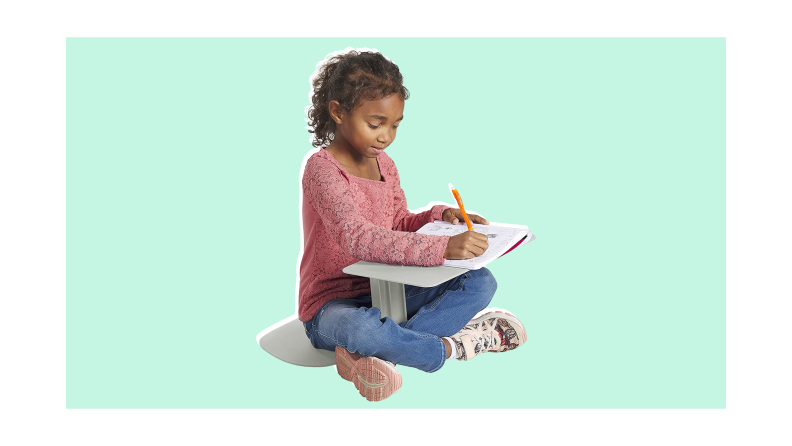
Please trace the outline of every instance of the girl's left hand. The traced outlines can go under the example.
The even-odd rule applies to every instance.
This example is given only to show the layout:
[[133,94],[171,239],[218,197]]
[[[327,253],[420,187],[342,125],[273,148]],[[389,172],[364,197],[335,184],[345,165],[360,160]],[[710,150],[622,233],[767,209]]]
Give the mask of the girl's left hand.
[[[442,215],[444,221],[450,222],[453,224],[465,224],[464,220],[464,216],[461,210],[456,208],[451,208],[445,210]],[[480,216],[475,214],[467,213],[468,217],[473,224],[479,224],[488,225],[489,223],[487,220]]]

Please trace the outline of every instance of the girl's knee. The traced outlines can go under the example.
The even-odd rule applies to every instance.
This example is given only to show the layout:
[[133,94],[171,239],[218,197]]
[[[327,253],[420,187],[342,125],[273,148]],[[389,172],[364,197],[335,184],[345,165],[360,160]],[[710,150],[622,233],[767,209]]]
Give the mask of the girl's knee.
[[382,342],[383,330],[384,322],[380,319],[381,315],[379,308],[360,308],[358,316],[355,320],[348,321],[350,330],[347,349],[365,356],[370,356],[373,352],[377,350]]
[[470,279],[475,280],[477,284],[482,290],[485,294],[494,295],[497,288],[497,282],[494,276],[491,271],[484,267],[477,270],[473,270],[469,271]]

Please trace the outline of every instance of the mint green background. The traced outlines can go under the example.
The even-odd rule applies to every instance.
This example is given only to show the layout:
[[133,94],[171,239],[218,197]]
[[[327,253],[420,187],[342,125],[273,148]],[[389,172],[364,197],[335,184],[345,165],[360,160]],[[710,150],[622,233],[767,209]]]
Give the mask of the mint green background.
[[[478,39],[67,39],[67,408],[725,408],[725,39]],[[330,368],[301,368],[278,361],[261,350],[254,339],[261,330],[295,313],[296,259],[300,248],[299,177],[303,157],[311,148],[305,120],[310,75],[326,54],[350,46],[376,48],[399,65],[410,93],[398,138],[388,151],[398,165],[409,206],[414,209],[434,200],[452,202],[446,184],[451,181],[463,192],[467,206],[493,221],[529,225],[538,239],[490,265],[500,285],[492,305],[514,312],[527,327],[530,342],[514,353],[486,355],[466,363],[452,361],[434,375],[400,366],[405,383],[397,395],[379,404],[369,403]]]

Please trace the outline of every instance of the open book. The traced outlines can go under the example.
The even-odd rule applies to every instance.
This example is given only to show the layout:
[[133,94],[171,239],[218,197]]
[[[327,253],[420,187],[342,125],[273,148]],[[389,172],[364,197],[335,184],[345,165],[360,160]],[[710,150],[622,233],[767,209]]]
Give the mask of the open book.
[[[463,260],[445,260],[444,266],[471,269],[479,269],[513,249],[518,245],[532,240],[532,232],[527,226],[491,223],[489,225],[473,224],[473,230],[477,232],[488,236],[488,249],[480,256]],[[445,221],[434,221],[423,226],[416,232],[422,234],[444,236],[453,236],[468,231],[467,225],[463,223],[455,225]]]

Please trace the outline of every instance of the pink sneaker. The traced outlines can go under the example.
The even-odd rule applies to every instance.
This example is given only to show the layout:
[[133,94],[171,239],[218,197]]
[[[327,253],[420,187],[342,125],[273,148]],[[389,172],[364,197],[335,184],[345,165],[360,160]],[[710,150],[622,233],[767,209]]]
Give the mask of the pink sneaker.
[[402,377],[393,363],[374,357],[362,357],[356,353],[352,353],[336,345],[337,372],[342,378],[353,383],[361,395],[369,401],[380,401],[386,399],[400,389],[402,382]]
[[513,315],[505,311],[490,311],[472,320],[456,334],[450,337],[455,341],[459,355],[457,359],[466,361],[482,352],[502,352],[512,350],[523,344],[527,338],[525,329],[521,322]]

